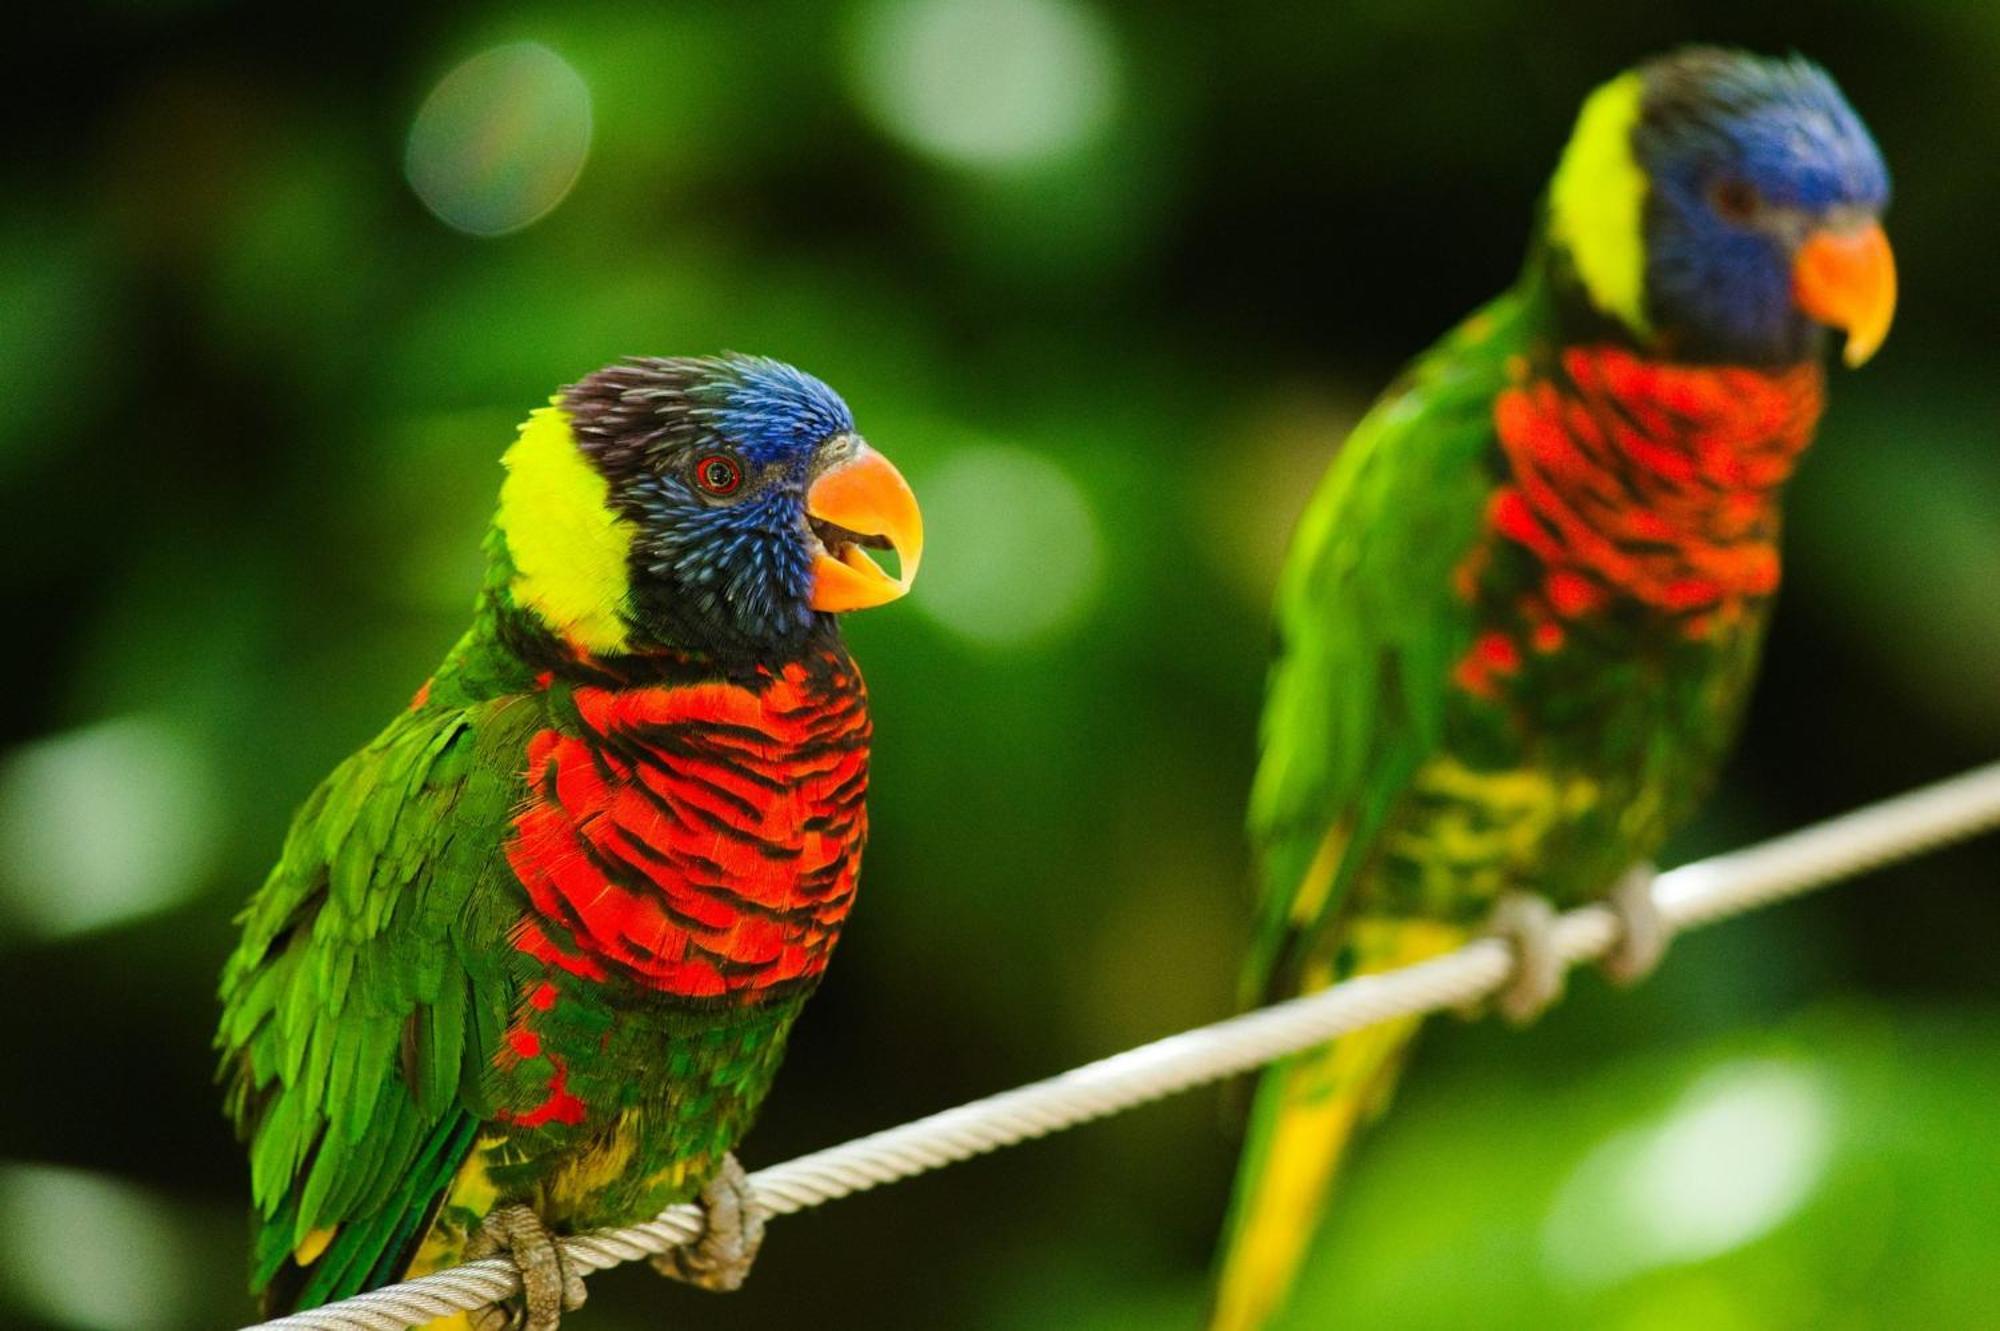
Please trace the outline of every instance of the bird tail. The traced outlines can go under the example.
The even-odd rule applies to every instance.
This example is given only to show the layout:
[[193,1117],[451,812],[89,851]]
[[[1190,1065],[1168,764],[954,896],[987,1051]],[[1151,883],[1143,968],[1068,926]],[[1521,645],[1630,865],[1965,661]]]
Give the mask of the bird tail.
[[[1261,1331],[1285,1304],[1308,1251],[1340,1163],[1356,1130],[1385,1109],[1420,1018],[1400,1018],[1361,1030],[1273,1065],[1259,1080],[1219,1257],[1209,1331]],[[1337,978],[1385,971],[1448,951],[1465,940],[1461,929],[1413,920],[1356,921],[1351,934],[1353,968]],[[1322,988],[1336,978],[1329,971],[1306,989]]]

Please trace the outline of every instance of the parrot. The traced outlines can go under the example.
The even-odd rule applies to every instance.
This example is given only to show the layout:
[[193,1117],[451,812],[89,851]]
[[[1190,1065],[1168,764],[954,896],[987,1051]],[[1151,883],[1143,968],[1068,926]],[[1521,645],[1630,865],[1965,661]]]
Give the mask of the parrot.
[[219,1071],[228,1116],[247,1149],[253,1205],[251,1284],[268,1315],[304,1309],[480,1256],[509,1253],[523,1273],[521,1304],[433,1324],[551,1331],[584,1297],[579,1273],[563,1269],[557,1236],[646,1220],[676,1201],[706,1206],[703,1240],[655,1261],[663,1272],[713,1290],[740,1286],[762,1234],[762,1217],[733,1153],[771,1085],[793,1023],[821,978],[854,899],[864,841],[871,724],[863,680],[842,639],[838,616],[893,601],[908,591],[922,557],[922,515],[902,474],[863,438],[846,403],[822,381],[777,360],[734,355],[627,359],[588,374],[530,413],[507,447],[472,623],[402,712],[313,791],[292,821],[276,865],[237,919],[241,934],[220,978]]
[[[1270,1003],[1427,959],[1491,932],[1515,946],[1518,983],[1499,997],[1501,1012],[1523,1021],[1555,999],[1561,975],[1548,932],[1554,910],[1604,902],[1623,925],[1607,969],[1631,982],[1656,963],[1665,939],[1645,865],[1703,798],[1739,728],[1780,574],[1781,495],[1823,411],[1825,344],[1838,335],[1846,364],[1859,367],[1885,339],[1896,303],[1896,268],[1882,224],[1890,183],[1879,148],[1830,76],[1808,60],[1697,45],[1646,59],[1588,94],[1541,199],[1518,280],[1416,359],[1355,426],[1306,505],[1279,576],[1271,662],[1247,817],[1259,892],[1244,999]],[[1275,1063],[1256,1082],[1217,1260],[1208,1320],[1215,1331],[1254,1331],[1282,1315],[1351,1137],[1385,1107],[1420,1022],[1388,1021]]]

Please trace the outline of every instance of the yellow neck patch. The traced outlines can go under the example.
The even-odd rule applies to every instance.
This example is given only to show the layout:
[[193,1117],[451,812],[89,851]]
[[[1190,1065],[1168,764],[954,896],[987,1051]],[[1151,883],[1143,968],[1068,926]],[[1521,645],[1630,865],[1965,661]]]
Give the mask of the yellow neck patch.
[[608,484],[581,455],[565,414],[553,405],[532,412],[503,458],[505,473],[496,521],[515,569],[510,589],[515,604],[538,615],[548,628],[581,650],[597,655],[624,650],[628,635],[621,613],[629,588],[628,562],[633,526],[611,510]]
[[1639,116],[1643,85],[1641,75],[1631,71],[1599,87],[1586,101],[1549,187],[1550,237],[1567,249],[1592,303],[1641,337],[1651,331],[1645,310],[1643,212],[1648,183],[1633,154],[1631,137]]

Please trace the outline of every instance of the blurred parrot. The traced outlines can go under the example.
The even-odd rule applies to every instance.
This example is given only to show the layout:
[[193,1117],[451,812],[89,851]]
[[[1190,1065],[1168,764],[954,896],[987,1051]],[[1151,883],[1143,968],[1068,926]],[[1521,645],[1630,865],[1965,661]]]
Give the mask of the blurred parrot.
[[[506,1249],[525,1273],[520,1323],[547,1331],[583,1296],[550,1236],[648,1219],[669,1203],[698,1198],[709,1206],[707,1236],[659,1263],[667,1273],[715,1289],[739,1285],[762,1231],[732,1152],[772,1082],[791,1025],[823,972],[853,900],[866,829],[864,800],[871,731],[864,688],[835,616],[902,596],[921,558],[921,516],[904,478],[859,436],[847,405],[822,382],[774,360],[730,357],[630,360],[590,374],[529,415],[509,449],[473,624],[403,713],[327,778],[296,815],[277,865],[240,917],[241,940],[224,971],[219,1035],[228,1112],[249,1149],[254,1205],[253,1284],[269,1313],[302,1308]],[[899,573],[889,575],[861,547],[894,549]],[[490,1308],[468,1323],[495,1326],[510,1313]]]
[[[1262,900],[1246,990],[1251,1001],[1273,1001],[1445,952],[1487,928],[1514,939],[1527,980],[1500,1004],[1522,1020],[1556,997],[1546,926],[1552,909],[1607,898],[1627,926],[1617,969],[1636,979],[1665,943],[1641,867],[1702,797],[1730,745],[1748,693],[1779,572],[1780,494],[1822,412],[1824,329],[1843,330],[1847,364],[1861,365],[1886,337],[1896,296],[1892,254],[1879,223],[1889,184],[1878,149],[1829,76],[1809,62],[1692,47],[1640,64],[1589,95],[1547,191],[1520,279],[1416,361],[1356,428],[1305,511],[1280,581],[1276,637],[1249,816]],[[1318,1222],[1339,1160],[1358,1124],[1384,1106],[1418,1023],[1382,1024],[1273,1066],[1259,1082],[1219,1260],[1212,1325],[1222,1331],[1263,1327],[1283,1306]]]

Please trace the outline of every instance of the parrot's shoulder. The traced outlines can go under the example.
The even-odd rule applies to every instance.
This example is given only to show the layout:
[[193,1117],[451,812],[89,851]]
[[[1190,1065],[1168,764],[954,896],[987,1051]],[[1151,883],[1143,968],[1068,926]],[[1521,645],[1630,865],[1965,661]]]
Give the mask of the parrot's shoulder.
[[1311,593],[1310,580],[1340,566],[1344,551],[1380,540],[1380,529],[1361,525],[1367,519],[1396,520],[1423,535],[1425,512],[1463,510],[1474,483],[1489,480],[1482,463],[1494,446],[1493,404],[1519,366],[1546,343],[1545,309],[1526,295],[1509,292],[1467,318],[1404,370],[1354,427],[1329,466],[1303,514],[1286,561],[1280,591],[1280,614],[1286,613],[1288,600]]
[[348,937],[357,939],[378,933],[397,916],[406,888],[433,888],[446,893],[470,883],[461,870],[475,870],[478,833],[501,826],[520,793],[526,740],[544,720],[542,701],[531,695],[509,695],[460,706],[440,706],[420,701],[395,717],[374,739],[336,766],[294,814],[278,862],[241,917],[244,931],[237,961],[263,952],[304,905],[346,921]]

